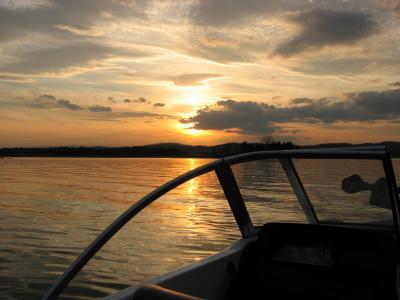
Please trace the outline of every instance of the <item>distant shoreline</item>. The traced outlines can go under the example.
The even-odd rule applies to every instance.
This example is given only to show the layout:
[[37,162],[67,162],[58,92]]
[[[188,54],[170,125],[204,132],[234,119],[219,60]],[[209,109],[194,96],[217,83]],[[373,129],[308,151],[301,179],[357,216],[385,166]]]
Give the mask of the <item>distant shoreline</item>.
[[388,141],[380,143],[356,144],[341,143],[300,146],[289,142],[274,142],[266,144],[258,143],[230,143],[211,146],[196,146],[170,143],[150,145],[126,147],[48,147],[44,148],[30,147],[0,148],[0,158],[17,157],[62,157],[71,158],[75,157],[80,158],[178,158],[219,158],[248,152],[274,150],[302,149],[321,148],[346,147],[381,145],[388,146],[393,157],[400,157],[400,142]]

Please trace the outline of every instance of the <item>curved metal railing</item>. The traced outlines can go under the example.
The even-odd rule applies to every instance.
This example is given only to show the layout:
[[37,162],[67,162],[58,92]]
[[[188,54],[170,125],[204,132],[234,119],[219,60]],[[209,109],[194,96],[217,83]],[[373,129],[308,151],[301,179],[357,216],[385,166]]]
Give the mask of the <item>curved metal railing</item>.
[[[182,184],[192,179],[212,171],[216,172],[218,179],[228,201],[234,216],[244,238],[251,236],[255,233],[254,228],[233,174],[230,166],[235,164],[252,161],[266,159],[279,159],[283,166],[288,176],[293,175],[293,182],[291,182],[296,194],[300,200],[299,196],[307,198],[301,183],[298,189],[299,194],[297,194],[294,184],[299,184],[297,174],[291,161],[292,158],[322,159],[373,159],[385,161],[388,156],[388,154],[384,147],[369,147],[363,149],[367,151],[357,151],[361,148],[340,150],[328,149],[319,149],[272,151],[264,151],[247,153],[216,160],[212,162],[187,172],[179,176],[156,189],[142,198],[122,214],[101,233],[80,255],[47,292],[42,299],[45,300],[56,299],[66,287],[69,283],[78,273],[93,257],[120,229],[142,210],[163,195]],[[303,208],[310,222],[318,222],[307,204]],[[389,168],[391,164],[384,164],[385,171]],[[291,164],[286,164],[286,168],[292,168],[290,171],[285,169],[285,161]],[[393,218],[397,226],[397,215]],[[394,174],[387,174],[387,176],[393,176],[394,180]],[[397,201],[394,204],[397,209]],[[394,171],[389,169],[389,173]]]

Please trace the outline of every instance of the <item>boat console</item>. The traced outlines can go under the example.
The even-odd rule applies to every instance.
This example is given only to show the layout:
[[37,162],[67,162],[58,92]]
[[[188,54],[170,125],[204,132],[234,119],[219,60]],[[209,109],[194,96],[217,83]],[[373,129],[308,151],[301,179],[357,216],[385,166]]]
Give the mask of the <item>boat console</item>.
[[257,240],[249,244],[244,250],[236,274],[224,299],[363,299],[398,299],[397,292],[397,279],[398,243],[394,234],[377,230],[353,228],[325,225],[276,223],[270,223],[263,226],[259,232]]

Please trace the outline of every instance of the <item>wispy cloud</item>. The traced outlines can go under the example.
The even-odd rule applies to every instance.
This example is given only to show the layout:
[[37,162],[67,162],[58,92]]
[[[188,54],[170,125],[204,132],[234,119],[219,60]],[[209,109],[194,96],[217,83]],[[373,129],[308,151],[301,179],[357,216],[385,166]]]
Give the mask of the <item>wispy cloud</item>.
[[201,85],[205,84],[208,80],[223,78],[223,75],[219,74],[207,73],[191,73],[189,74],[182,74],[171,78],[172,82],[177,86],[194,86]]
[[[54,109],[66,109],[66,110],[79,112],[80,117],[81,115],[86,112],[85,119],[90,120],[101,120],[110,121],[131,118],[136,118],[177,119],[174,115],[154,113],[145,111],[121,110],[114,111],[111,106],[98,105],[82,106],[65,99],[59,99],[55,96],[50,94],[43,94],[31,99],[26,99],[23,97],[18,97],[17,102],[8,102],[8,106],[12,105],[17,106],[24,105],[30,108],[37,109],[45,109],[49,110]],[[165,103],[158,102],[153,105],[154,107],[159,108],[164,107]],[[137,102],[149,102],[144,98],[139,98]]]
[[306,7],[309,5],[309,1],[300,0],[296,1],[288,1],[272,0],[268,1],[262,0],[252,0],[248,1],[236,0],[204,0],[200,1],[196,1],[190,13],[190,19],[194,24],[204,26],[214,26],[218,27],[223,26],[237,26],[250,19],[257,18],[284,10],[294,10]]
[[109,46],[98,43],[86,41],[48,48],[45,48],[23,52],[16,57],[16,61],[4,64],[0,67],[0,71],[4,72],[22,74],[41,74],[63,72],[92,69],[101,62],[106,59],[123,56],[138,57],[146,57],[148,54],[138,51]]
[[5,81],[18,82],[27,83],[31,83],[35,82],[35,80],[31,78],[24,76],[20,75],[6,74],[0,74],[0,81]]
[[[40,33],[48,35],[56,35],[60,37],[64,34],[82,35],[86,32],[91,37],[94,33],[86,29],[93,28],[100,22],[111,23],[126,19],[144,17],[145,15],[146,5],[145,1],[110,1],[106,0],[92,1],[91,0],[71,1],[45,0],[42,5],[27,5],[24,7],[12,5],[0,5],[0,40],[14,40],[33,33]],[[28,1],[23,2],[28,3]]]

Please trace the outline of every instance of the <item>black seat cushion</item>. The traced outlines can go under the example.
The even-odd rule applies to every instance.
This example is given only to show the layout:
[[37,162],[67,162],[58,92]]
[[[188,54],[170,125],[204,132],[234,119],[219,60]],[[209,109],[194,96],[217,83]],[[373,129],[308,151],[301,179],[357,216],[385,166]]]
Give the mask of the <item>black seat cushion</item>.
[[262,226],[257,241],[250,244],[243,252],[238,271],[228,290],[226,299],[279,299],[288,298],[325,299],[397,299],[396,285],[397,243],[394,236],[386,232],[321,225],[281,223],[272,223]]

